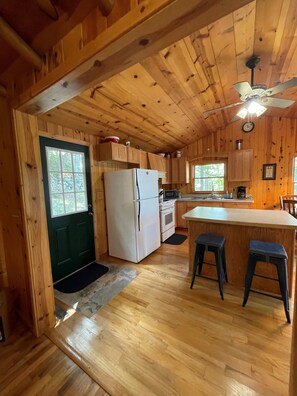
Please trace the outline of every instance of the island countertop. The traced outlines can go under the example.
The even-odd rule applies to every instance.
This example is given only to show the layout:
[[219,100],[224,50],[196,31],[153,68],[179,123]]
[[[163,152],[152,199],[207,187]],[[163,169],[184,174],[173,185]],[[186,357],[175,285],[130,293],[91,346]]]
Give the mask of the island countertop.
[[277,210],[244,209],[207,207],[197,207],[183,215],[183,219],[194,221],[215,223],[230,224],[245,226],[276,228],[282,228],[297,229],[297,220],[295,218],[285,211]]

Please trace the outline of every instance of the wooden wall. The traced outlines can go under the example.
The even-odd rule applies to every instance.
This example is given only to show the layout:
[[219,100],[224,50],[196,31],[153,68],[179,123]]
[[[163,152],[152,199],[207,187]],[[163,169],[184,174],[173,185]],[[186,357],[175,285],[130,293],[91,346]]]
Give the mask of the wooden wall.
[[[297,151],[297,119],[292,119],[269,117],[262,117],[255,120],[255,129],[250,133],[245,133],[241,131],[242,121],[238,121],[227,126],[227,128],[216,132],[191,144],[183,149],[183,155],[188,156],[190,160],[194,160],[198,158],[210,158],[214,153],[225,155],[230,151],[235,150],[237,139],[243,139],[243,149],[253,149],[252,179],[250,182],[236,183],[229,183],[228,187],[229,191],[235,193],[237,185],[243,185],[247,186],[247,194],[251,194],[254,199],[254,208],[265,209],[272,209],[279,208],[279,196],[285,194],[292,193],[292,171],[293,158]],[[263,164],[276,163],[276,180],[262,180],[262,172]],[[182,192],[187,193],[191,193],[191,185],[181,187]]]
[[31,326],[31,310],[30,289],[28,277],[28,265],[26,257],[26,247],[24,238],[23,221],[21,206],[19,184],[19,176],[16,162],[15,145],[11,121],[10,110],[5,99],[0,97],[0,111],[1,115],[0,120],[0,288],[7,286],[11,288],[16,289],[17,293],[16,309],[26,323]]

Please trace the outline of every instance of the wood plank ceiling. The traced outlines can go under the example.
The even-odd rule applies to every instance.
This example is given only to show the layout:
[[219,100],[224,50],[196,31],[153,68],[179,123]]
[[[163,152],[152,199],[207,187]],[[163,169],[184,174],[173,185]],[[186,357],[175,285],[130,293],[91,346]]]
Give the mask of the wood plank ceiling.
[[[255,83],[260,83],[272,87],[297,75],[297,0],[257,0],[183,39],[89,90],[79,96],[41,116],[41,118],[100,136],[115,135],[128,140],[145,150],[153,152],[170,152],[189,144],[197,139],[229,124],[238,107],[218,112],[206,117],[202,116],[204,111],[240,101],[238,94],[232,86],[235,82],[244,81],[250,82],[250,72],[244,64],[253,54],[261,57],[261,61],[255,71]],[[270,108],[264,115],[296,118],[297,104],[287,109]],[[276,97],[297,100],[297,88],[291,88]]]

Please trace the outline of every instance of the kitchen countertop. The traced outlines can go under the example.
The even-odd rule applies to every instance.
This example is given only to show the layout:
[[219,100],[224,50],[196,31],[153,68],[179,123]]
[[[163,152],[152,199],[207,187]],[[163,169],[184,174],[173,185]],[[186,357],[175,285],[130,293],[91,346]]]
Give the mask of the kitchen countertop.
[[254,200],[251,198],[240,199],[234,198],[230,199],[224,198],[213,198],[187,197],[182,197],[175,200],[178,202],[182,202],[186,201],[187,202],[191,201],[196,202],[221,202],[240,203],[244,204],[249,203],[254,203]]
[[277,210],[244,209],[223,208],[208,207],[197,207],[181,216],[185,219],[192,221],[216,223],[221,223],[246,226],[260,227],[264,228],[297,229],[297,221],[295,218],[285,211]]

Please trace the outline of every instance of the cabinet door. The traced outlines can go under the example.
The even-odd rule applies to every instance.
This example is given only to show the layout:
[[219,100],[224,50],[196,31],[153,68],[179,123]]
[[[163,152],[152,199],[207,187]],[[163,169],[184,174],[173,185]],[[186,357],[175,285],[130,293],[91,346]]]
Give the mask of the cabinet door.
[[187,202],[176,202],[176,227],[184,228],[188,228],[187,221],[181,217],[181,216],[187,212]]
[[175,158],[171,159],[171,183],[175,184],[178,183],[179,183],[179,167],[178,158]]
[[101,143],[99,146],[99,160],[102,161],[109,161],[113,160],[116,161],[127,162],[127,150],[126,146],[116,143],[109,142],[105,143]]
[[141,150],[130,147],[127,147],[127,158],[128,156],[127,162],[131,163],[140,164],[140,151]]
[[114,143],[110,143],[112,144],[114,149],[113,152],[113,158],[111,159],[124,162],[127,162],[127,147],[123,145]]
[[143,151],[139,151],[140,155],[140,168],[144,169],[148,169],[149,165],[148,166],[148,161],[147,152]]
[[228,181],[239,181],[237,182],[246,181],[251,181],[251,172],[252,158],[253,150],[236,150],[228,154]]
[[189,165],[188,161],[184,158],[175,158],[171,159],[171,183],[175,184],[176,183],[185,184],[189,183]]
[[166,180],[166,183],[164,184],[170,184],[172,183],[171,168],[171,160],[169,159],[164,159],[165,161]]

